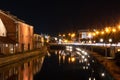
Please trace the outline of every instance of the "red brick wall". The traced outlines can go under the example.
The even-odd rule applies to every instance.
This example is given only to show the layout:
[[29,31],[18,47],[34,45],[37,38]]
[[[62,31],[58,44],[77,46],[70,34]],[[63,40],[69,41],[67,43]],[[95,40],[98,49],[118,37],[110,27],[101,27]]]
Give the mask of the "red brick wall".
[[19,30],[18,36],[19,34],[19,42],[20,46],[19,47],[20,51],[22,51],[22,44],[24,44],[24,51],[31,50],[33,49],[33,27],[30,26],[24,23],[20,22],[18,23],[19,27],[18,25],[19,29],[18,32]]
[[[31,50],[33,49],[33,27],[23,22],[15,20],[15,19],[8,15],[0,11],[0,17],[3,22],[4,26],[5,25],[7,32],[7,36],[11,39],[18,42],[18,46],[19,44],[18,49],[16,46],[16,50],[14,51],[19,52],[23,51],[24,48],[24,51]],[[22,44],[24,44],[23,48],[22,45]],[[18,26],[18,31],[17,29]]]

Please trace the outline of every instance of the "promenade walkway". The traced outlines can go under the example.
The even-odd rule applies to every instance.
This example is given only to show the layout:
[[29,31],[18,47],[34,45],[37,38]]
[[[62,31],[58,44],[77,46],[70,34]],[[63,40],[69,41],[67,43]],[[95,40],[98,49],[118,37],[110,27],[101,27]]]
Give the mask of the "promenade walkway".
[[44,56],[46,54],[47,50],[47,48],[46,47],[42,47],[42,48],[35,50],[23,53],[21,53],[13,55],[1,56],[0,59],[0,67],[14,62],[21,60],[26,59],[30,57],[39,56]]
[[93,56],[104,66],[105,66],[106,70],[108,70],[110,73],[115,79],[116,80],[120,80],[120,66],[118,66],[115,64],[115,60],[113,59],[107,59],[107,58],[102,56],[95,52],[87,51],[89,53]]

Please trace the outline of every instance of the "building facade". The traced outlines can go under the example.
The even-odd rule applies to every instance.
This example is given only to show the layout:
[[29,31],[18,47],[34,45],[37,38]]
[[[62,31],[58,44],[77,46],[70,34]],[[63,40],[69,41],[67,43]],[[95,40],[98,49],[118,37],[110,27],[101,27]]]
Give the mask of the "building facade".
[[10,53],[14,54],[12,53],[22,52],[30,50],[34,49],[33,48],[33,26],[27,24],[23,21],[12,15],[7,12],[0,10],[0,38],[1,36],[0,41],[0,53],[3,54],[12,54]]
[[91,31],[90,31],[86,29],[87,30],[78,30],[78,41],[82,43],[88,43],[89,41],[90,40],[91,40],[93,36],[92,37]]
[[26,51],[34,49],[33,48],[33,26],[27,24],[19,21],[17,24],[19,25],[17,25],[17,29],[18,33],[17,31],[18,34],[17,34],[19,45],[19,52],[23,52]]
[[33,43],[34,49],[36,49],[41,48],[44,44],[44,37],[43,36],[38,34],[34,34]]
[[[7,32],[8,27],[7,29],[5,26],[6,23],[2,22],[5,21],[5,17],[2,12],[0,15],[0,54],[2,54],[3,56],[3,54],[7,55],[8,54],[12,54],[16,52],[16,51],[15,47],[16,49],[16,44],[17,42],[12,40],[12,39],[9,38],[7,34],[9,33],[9,31]],[[6,21],[7,23],[7,20]],[[8,19],[8,21],[9,21],[9,20]]]

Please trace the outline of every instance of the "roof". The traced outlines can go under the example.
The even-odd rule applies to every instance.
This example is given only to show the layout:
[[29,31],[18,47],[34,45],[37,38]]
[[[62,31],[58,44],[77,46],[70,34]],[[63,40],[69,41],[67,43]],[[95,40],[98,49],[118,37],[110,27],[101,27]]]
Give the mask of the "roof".
[[0,44],[3,43],[10,44],[14,44],[19,43],[7,37],[4,37],[0,36]]
[[16,18],[18,17],[13,15],[8,11],[4,11],[0,9],[0,13],[1,12],[6,15],[10,18],[14,20],[15,22],[16,20],[19,21],[24,22],[24,23],[26,22],[22,20],[18,18]]

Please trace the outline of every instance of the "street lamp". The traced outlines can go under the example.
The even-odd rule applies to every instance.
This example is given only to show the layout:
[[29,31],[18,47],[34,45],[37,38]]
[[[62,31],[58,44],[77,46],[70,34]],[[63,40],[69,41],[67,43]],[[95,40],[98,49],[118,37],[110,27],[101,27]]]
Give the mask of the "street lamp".
[[111,37],[109,40],[110,44],[112,41]]
[[63,34],[63,37],[65,37],[65,34]]
[[104,32],[104,31],[102,31],[101,33],[103,36]]
[[100,41],[101,42],[105,41],[101,38]]
[[115,27],[114,29],[113,27],[112,32],[114,32],[115,34],[116,31]]
[[97,36],[99,33],[99,31],[96,31]]

